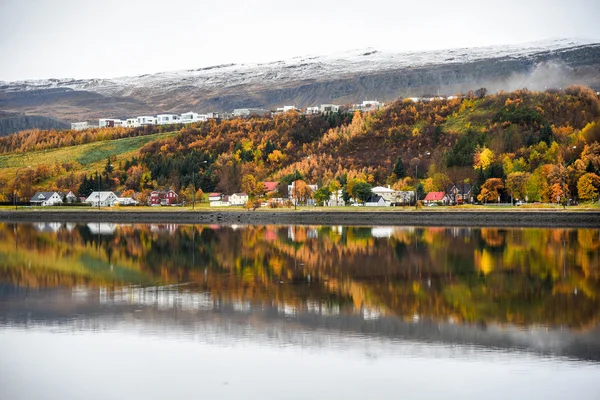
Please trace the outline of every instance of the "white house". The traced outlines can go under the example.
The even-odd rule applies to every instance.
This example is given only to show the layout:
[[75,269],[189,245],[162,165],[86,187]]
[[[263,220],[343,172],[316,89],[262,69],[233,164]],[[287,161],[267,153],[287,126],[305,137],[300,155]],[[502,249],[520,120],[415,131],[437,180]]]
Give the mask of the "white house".
[[157,124],[157,120],[155,117],[151,116],[138,116],[137,118],[139,126],[140,125],[153,125]]
[[102,191],[98,192],[94,191],[86,200],[87,203],[91,203],[92,205],[97,207],[100,206],[112,206],[118,202],[118,197],[111,191]]
[[50,206],[59,205],[63,203],[63,197],[61,193],[57,192],[37,192],[30,200],[31,205],[44,206]]
[[76,123],[71,123],[71,129],[74,130],[84,130],[88,128],[88,122],[74,122]]
[[232,206],[245,206],[248,201],[249,198],[247,194],[242,192],[243,193],[235,193],[229,196],[229,204]]
[[208,118],[207,115],[204,115],[193,112],[189,112],[181,114],[180,121],[182,123],[190,123],[207,121]]
[[388,206],[395,202],[396,198],[397,192],[389,187],[378,186],[373,188],[372,187],[372,192],[376,195],[381,196],[384,200]]
[[206,114],[206,118],[209,119],[218,119],[219,117],[219,113],[214,112],[210,112]]
[[138,127],[141,125],[138,120],[138,118],[127,118],[124,124],[125,127]]
[[233,112],[233,116],[238,117],[246,117],[252,115],[262,116],[266,114],[270,114],[270,112],[271,111],[258,108],[243,108],[239,109],[234,109]]
[[291,110],[297,111],[298,109],[294,106],[282,106],[284,107],[277,108],[276,111],[278,113],[284,113],[288,111],[293,111]]
[[99,119],[99,126],[100,128],[105,127],[114,127],[123,126],[124,123],[125,122],[119,119],[109,118],[102,118],[104,119]]
[[320,105],[320,111],[321,113],[338,112],[340,109],[340,105],[328,104],[324,104]]
[[384,103],[381,103],[376,100],[367,100],[362,102],[362,104],[353,104],[353,105],[352,109],[356,111],[356,110],[361,111],[369,111],[376,110],[380,109],[384,107]]
[[337,197],[335,192],[332,192],[329,199],[326,203],[327,206],[345,206],[345,202],[342,195],[343,192],[340,188],[337,192]]
[[228,196],[224,196],[222,193],[218,192],[213,192],[208,195],[209,203],[210,207],[223,206],[229,206]]
[[121,206],[134,206],[138,204],[138,202],[132,198],[130,197],[118,197],[116,203],[117,203]]
[[157,124],[161,125],[165,124],[169,124],[180,123],[180,118],[178,115],[172,114],[161,114],[157,115]]
[[366,203],[365,201],[365,206],[370,207],[381,207],[388,206],[391,204],[387,202],[386,202],[382,196],[377,195],[373,195]]
[[319,107],[315,106],[316,107],[307,107],[306,110],[306,114],[308,115],[319,114],[321,112]]

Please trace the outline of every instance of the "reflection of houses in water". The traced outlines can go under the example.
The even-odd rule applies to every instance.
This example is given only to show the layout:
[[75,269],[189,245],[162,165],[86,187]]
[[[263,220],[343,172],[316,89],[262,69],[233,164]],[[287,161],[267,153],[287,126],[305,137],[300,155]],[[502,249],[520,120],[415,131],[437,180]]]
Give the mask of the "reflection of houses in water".
[[371,232],[373,237],[376,238],[389,238],[393,235],[394,231],[394,227],[373,227]]
[[91,233],[95,235],[113,235],[115,230],[116,229],[118,225],[114,223],[88,223],[87,226]]
[[472,230],[470,227],[464,228],[466,227],[453,227],[449,229],[450,233],[454,238],[465,237],[470,237],[472,234]]
[[179,226],[178,224],[150,224],[150,231],[156,233],[166,232],[170,234],[170,235],[174,234],[177,230]]
[[[180,291],[178,285],[161,287],[125,287],[112,290],[101,288],[99,292],[99,304],[104,305],[131,305],[155,307],[161,310],[178,309],[189,311],[207,311],[228,309],[237,313],[247,314],[264,311],[264,305],[253,303],[247,300],[224,300],[213,297],[210,293],[204,292],[199,293],[187,291]],[[307,300],[306,302],[298,304],[281,303],[272,305],[280,316],[287,317],[297,317],[308,314],[326,317],[342,315],[340,304],[320,302],[313,300]],[[360,316],[365,320],[373,320],[384,316],[380,310],[363,305],[360,309],[344,309],[344,314]],[[77,290],[75,297],[87,296],[82,292]]]
[[50,232],[55,233],[62,229],[62,223],[54,222],[49,222],[45,223],[41,222],[39,223],[34,223],[35,229],[39,231],[40,232]]
[[[297,237],[302,238],[304,233],[307,239],[318,239],[318,230],[315,228],[300,227],[294,226],[288,226],[288,238],[295,242]],[[300,239],[297,241],[301,241]]]

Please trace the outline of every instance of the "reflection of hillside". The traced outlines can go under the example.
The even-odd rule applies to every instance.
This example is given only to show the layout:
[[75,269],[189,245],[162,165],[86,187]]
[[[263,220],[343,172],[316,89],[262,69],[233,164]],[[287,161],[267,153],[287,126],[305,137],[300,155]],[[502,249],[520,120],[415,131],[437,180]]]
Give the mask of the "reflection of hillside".
[[428,317],[442,321],[450,318],[460,321],[588,327],[597,324],[600,307],[600,239],[597,230],[457,228],[367,227],[265,226],[240,227],[175,225],[116,225],[96,230],[84,225],[63,224],[44,226],[21,224],[0,224],[0,279],[23,287],[84,286],[187,283],[194,290],[207,292],[217,299],[302,310],[307,307],[367,310],[374,315],[395,315],[410,319]]
[[[532,327],[524,328],[512,325],[482,324],[457,324],[452,320],[436,321],[425,318],[413,318],[409,320],[379,314],[377,310],[318,305],[310,301],[300,302],[296,306],[283,304],[275,305],[256,304],[249,301],[229,300],[203,292],[189,290],[188,285],[165,287],[132,287],[116,288],[104,287],[93,289],[78,287],[69,290],[57,289],[36,292],[0,287],[0,292],[7,303],[0,302],[0,327],[7,325],[36,330],[46,326],[61,330],[76,331],[112,331],[139,330],[141,334],[161,336],[179,335],[183,338],[226,344],[250,342],[271,345],[312,347],[329,346],[364,349],[368,342],[377,348],[385,344],[388,351],[397,346],[408,346],[401,352],[405,355],[412,354],[414,347],[448,345],[453,346],[453,357],[459,356],[463,350],[455,346],[477,346],[485,349],[526,351],[534,354],[562,356],[596,361],[600,360],[600,338],[597,327],[589,332],[577,332],[561,328]],[[26,297],[28,301],[16,301]]]

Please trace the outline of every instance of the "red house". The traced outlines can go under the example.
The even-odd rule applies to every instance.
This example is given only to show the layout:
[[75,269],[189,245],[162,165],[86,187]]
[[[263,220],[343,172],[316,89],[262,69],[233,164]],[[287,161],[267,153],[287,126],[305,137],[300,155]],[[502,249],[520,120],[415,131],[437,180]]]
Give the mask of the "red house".
[[443,202],[444,204],[448,201],[444,192],[429,192],[425,198],[424,200],[425,204],[427,204],[431,202]]
[[178,203],[178,196],[172,189],[167,191],[152,191],[149,200],[149,204],[154,206],[155,205],[168,206],[173,205]]

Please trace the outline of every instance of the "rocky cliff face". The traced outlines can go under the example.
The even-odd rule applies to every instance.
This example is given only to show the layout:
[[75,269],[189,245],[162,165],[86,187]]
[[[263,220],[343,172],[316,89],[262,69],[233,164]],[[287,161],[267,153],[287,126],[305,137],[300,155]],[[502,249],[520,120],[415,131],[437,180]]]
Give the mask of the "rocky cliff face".
[[350,104],[369,99],[388,101],[401,97],[432,95],[449,95],[483,87],[492,92],[499,90],[560,88],[575,84],[583,84],[600,90],[600,44],[583,44],[561,40],[523,46],[496,47],[413,53],[384,53],[371,49],[354,51],[326,57],[307,57],[259,65],[234,64],[189,70],[111,79],[94,79],[84,80],[60,79],[0,83],[0,110],[55,117],[67,120],[91,120],[101,117],[123,117],[166,112],[180,112],[192,110],[199,112],[226,111],[242,107],[274,108],[286,104],[302,107],[324,103]]
[[34,128],[45,129],[52,129],[61,130],[70,128],[70,124],[67,122],[48,117],[33,115],[2,114],[0,112],[0,136],[4,136],[12,133]]

